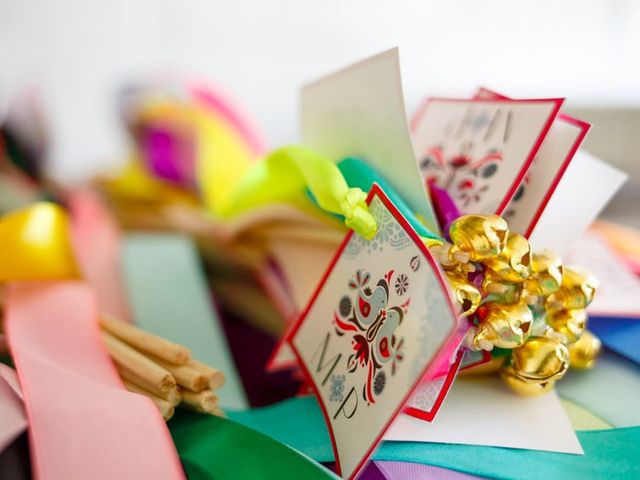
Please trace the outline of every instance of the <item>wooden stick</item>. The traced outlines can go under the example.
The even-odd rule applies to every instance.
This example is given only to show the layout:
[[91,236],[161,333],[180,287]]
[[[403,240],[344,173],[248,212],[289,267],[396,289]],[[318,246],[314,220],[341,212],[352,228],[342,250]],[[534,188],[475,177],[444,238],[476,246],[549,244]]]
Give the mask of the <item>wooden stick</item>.
[[150,398],[160,411],[165,421],[169,420],[173,416],[175,411],[174,406],[168,401],[158,397],[149,392],[135,384],[124,381],[125,387],[130,391]]
[[181,405],[194,410],[201,412],[213,414],[217,410],[218,397],[210,391],[207,391],[196,393],[184,390],[183,393],[183,401]]
[[212,411],[211,413],[216,416],[224,418],[226,418],[226,415],[223,410],[219,407],[215,407]]
[[173,375],[178,385],[194,392],[201,392],[209,387],[209,376],[187,365],[175,365],[157,358],[150,357],[152,360],[165,369]]
[[174,406],[177,406],[182,400],[182,395],[181,391],[177,386],[172,388],[167,391],[161,391],[157,385],[153,385],[126,369],[118,367],[118,373],[125,382],[136,385],[137,387],[142,389],[157,397],[167,401]]
[[183,365],[187,364],[190,358],[190,351],[188,348],[142,330],[134,326],[106,315],[103,315],[100,322],[103,329],[138,350],[149,354],[174,364]]
[[207,376],[209,380],[209,389],[215,389],[220,388],[224,385],[225,379],[224,373],[204,363],[194,359],[191,359],[188,365],[190,367],[201,372]]
[[166,370],[125,343],[121,341],[107,332],[102,331],[102,337],[106,346],[116,365],[121,367],[136,375],[139,379],[144,379],[145,383],[157,388],[161,391],[167,391],[176,386],[175,378]]

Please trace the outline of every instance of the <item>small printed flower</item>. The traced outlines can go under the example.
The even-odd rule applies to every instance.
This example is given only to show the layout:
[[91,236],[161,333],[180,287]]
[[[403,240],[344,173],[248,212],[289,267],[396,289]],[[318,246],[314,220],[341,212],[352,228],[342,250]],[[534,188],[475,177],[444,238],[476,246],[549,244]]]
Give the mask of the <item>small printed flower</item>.
[[342,317],[346,317],[351,313],[352,309],[352,303],[351,298],[345,295],[340,299],[339,306],[339,311]]
[[335,375],[335,374],[331,376],[331,382],[329,400],[332,402],[341,402],[344,398],[344,389],[345,375]]
[[384,371],[379,371],[376,375],[374,381],[373,390],[375,395],[377,396],[381,394],[386,384],[386,375]]
[[370,273],[362,269],[358,269],[355,274],[353,278],[349,282],[349,288],[354,290],[358,290],[362,288],[367,285],[370,279]]
[[400,274],[397,278],[395,284],[395,290],[398,295],[403,295],[406,293],[409,286],[409,280],[406,274]]

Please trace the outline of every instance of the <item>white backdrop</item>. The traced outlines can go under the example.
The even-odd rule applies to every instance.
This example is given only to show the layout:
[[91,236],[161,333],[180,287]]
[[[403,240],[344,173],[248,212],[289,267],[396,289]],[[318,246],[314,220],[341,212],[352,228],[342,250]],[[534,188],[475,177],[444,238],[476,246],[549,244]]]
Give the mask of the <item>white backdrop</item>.
[[640,2],[633,0],[540,0],[529,2],[509,0],[421,1],[324,0],[318,1],[109,0],[105,1],[69,0],[0,0],[0,97],[28,85],[41,90],[54,141],[50,168],[56,177],[71,180],[120,164],[127,143],[118,123],[114,103],[115,92],[123,82],[158,72],[180,72],[206,77],[227,88],[253,113],[272,146],[297,139],[297,92],[301,84],[362,57],[399,44],[409,113],[424,95],[467,95],[478,85],[486,85],[515,96],[568,96],[570,105],[640,105]]

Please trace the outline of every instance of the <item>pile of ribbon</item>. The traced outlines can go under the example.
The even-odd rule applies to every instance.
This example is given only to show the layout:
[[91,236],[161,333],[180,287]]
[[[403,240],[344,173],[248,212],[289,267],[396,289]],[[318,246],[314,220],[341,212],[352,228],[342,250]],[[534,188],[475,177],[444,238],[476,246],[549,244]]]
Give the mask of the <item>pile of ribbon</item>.
[[[564,266],[549,252],[532,253],[526,240],[495,216],[460,216],[444,193],[434,188],[432,198],[446,237],[430,231],[379,173],[357,157],[335,163],[302,146],[284,147],[269,153],[259,131],[227,96],[201,84],[126,90],[120,109],[135,146],[123,170],[80,190],[63,188],[47,180],[24,150],[5,148],[0,152],[0,181],[28,186],[28,195],[12,195],[0,204],[0,302],[2,306],[0,349],[0,466],[28,478],[30,471],[5,466],[1,459],[15,450],[28,450],[32,475],[41,478],[334,478],[329,467],[334,460],[328,433],[315,398],[297,395],[301,382],[295,371],[268,373],[264,369],[279,336],[299,313],[348,228],[369,239],[378,228],[365,203],[366,191],[377,182],[442,264],[463,313],[473,327],[466,341],[471,349],[491,351],[492,360],[480,373],[500,372],[507,383],[521,393],[543,393],[555,387],[564,400],[585,456],[480,446],[414,442],[384,442],[359,478],[553,478],[640,475],[635,446],[640,439],[640,415],[632,400],[640,393],[639,365],[606,350],[593,371],[566,373],[569,366],[592,367],[601,345],[586,329],[585,310],[595,292],[595,281],[588,274]],[[99,314],[107,313],[186,346],[199,358],[220,368],[229,380],[219,396],[228,419],[180,410],[167,424],[149,399],[126,390],[99,336]],[[607,342],[621,331],[596,321],[593,330]],[[17,441],[28,427],[29,446]]]

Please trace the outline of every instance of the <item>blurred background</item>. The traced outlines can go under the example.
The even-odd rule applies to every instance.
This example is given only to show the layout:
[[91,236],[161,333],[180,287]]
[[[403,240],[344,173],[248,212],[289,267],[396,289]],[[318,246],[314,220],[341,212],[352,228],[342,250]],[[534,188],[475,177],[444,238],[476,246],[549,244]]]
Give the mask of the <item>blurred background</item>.
[[205,79],[225,88],[242,103],[265,133],[270,146],[297,141],[297,94],[302,84],[351,62],[396,45],[400,46],[407,110],[411,114],[425,95],[469,96],[477,86],[486,86],[513,97],[567,96],[567,111],[595,124],[585,144],[587,150],[627,171],[632,178],[608,209],[605,215],[640,226],[636,205],[640,199],[640,96],[640,2],[633,0],[579,0],[520,2],[508,0],[418,1],[326,0],[317,3],[290,0],[252,1],[111,0],[106,2],[75,0],[0,0],[0,116],[15,97],[33,93],[41,99],[51,143],[47,153],[49,174],[60,181],[75,182],[96,173],[116,168],[124,162],[128,142],[116,108],[117,93],[124,84],[151,76],[176,74]]

